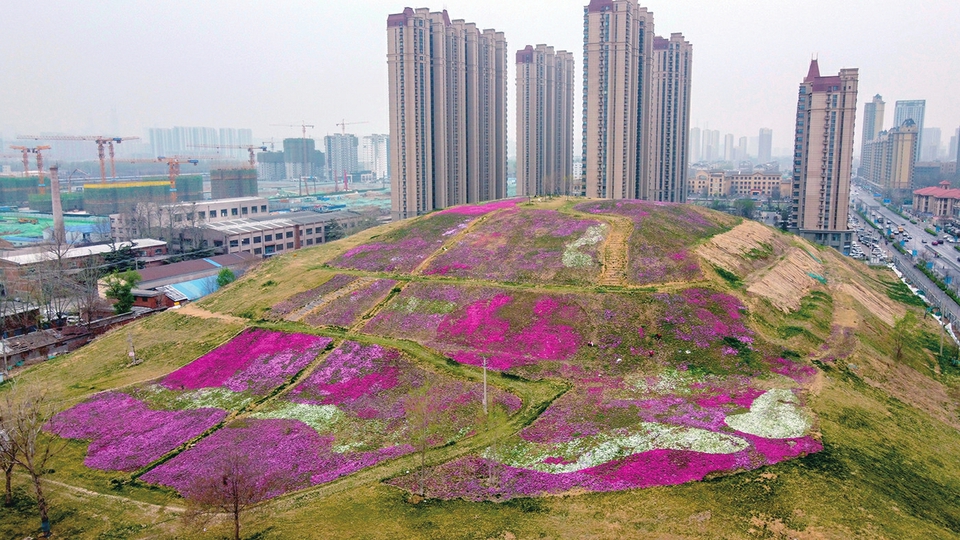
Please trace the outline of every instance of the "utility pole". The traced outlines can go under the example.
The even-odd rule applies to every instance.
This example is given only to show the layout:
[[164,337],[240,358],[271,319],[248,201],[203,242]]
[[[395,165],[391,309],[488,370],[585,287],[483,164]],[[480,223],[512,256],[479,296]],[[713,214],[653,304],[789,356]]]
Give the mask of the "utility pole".
[[483,378],[483,395],[482,402],[484,414],[488,416],[488,409],[487,386],[487,356],[482,354]]

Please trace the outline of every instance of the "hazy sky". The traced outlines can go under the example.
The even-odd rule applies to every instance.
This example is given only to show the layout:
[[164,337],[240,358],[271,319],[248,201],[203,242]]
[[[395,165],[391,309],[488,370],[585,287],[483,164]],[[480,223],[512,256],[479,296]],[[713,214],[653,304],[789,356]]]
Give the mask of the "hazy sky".
[[[244,1],[209,0],[163,1],[122,0],[17,2],[6,0],[0,3],[0,133],[8,142],[15,134],[56,131],[77,134],[145,135],[144,127],[194,126],[252,128],[257,138],[296,136],[300,128],[271,127],[275,124],[313,123],[316,138],[337,130],[337,121],[369,122],[347,128],[358,134],[388,131],[386,40],[386,15],[422,5],[380,0]],[[888,104],[885,127],[891,127],[893,102],[899,99],[927,99],[926,127],[942,127],[944,145],[960,122],[957,93],[960,88],[960,0],[809,0],[802,2],[747,0],[651,0],[643,4],[654,12],[657,35],[682,32],[695,48],[691,124],[740,135],[755,136],[761,126],[774,128],[774,147],[791,146],[797,89],[815,53],[824,74],[836,73],[841,67],[860,67],[858,133],[863,103],[879,92]],[[582,14],[587,0],[449,0],[425,6],[505,33],[511,53],[528,44],[544,43],[574,52],[579,72],[582,59]],[[511,67],[509,126],[511,140],[515,129]],[[574,133],[580,133],[578,113]]]

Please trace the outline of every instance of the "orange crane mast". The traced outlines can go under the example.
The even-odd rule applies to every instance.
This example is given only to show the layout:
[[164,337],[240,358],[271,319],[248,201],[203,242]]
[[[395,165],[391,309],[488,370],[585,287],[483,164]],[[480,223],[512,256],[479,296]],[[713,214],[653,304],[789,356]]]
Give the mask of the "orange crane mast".
[[91,141],[97,143],[98,157],[100,162],[101,182],[105,184],[106,180],[105,160],[107,152],[109,153],[111,172],[111,177],[116,178],[115,165],[115,156],[114,143],[119,144],[126,140],[139,140],[140,138],[135,136],[123,137],[110,137],[98,135],[84,136],[70,136],[62,135],[40,136],[28,135],[30,136],[18,136],[18,139],[24,140],[61,141]]
[[22,160],[24,168],[24,178],[28,177],[29,163],[28,157],[30,153],[35,153],[39,178],[38,188],[41,195],[46,193],[45,179],[43,172],[43,159],[42,152],[51,148],[49,145],[42,145],[34,147],[19,146],[11,145],[10,148],[21,151],[22,155]]

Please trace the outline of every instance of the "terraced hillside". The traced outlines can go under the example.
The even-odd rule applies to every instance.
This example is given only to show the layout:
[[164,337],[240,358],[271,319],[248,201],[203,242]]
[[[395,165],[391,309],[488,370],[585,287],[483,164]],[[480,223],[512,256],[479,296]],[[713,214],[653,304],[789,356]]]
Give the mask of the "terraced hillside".
[[[509,201],[454,208],[269,261],[202,303],[152,318],[22,374],[19,385],[46,385],[62,405],[47,431],[70,442],[51,473],[54,528],[69,537],[217,538],[220,529],[193,530],[178,519],[188,499],[222,476],[225,456],[242,454],[263,500],[244,530],[259,538],[531,537],[950,538],[960,532],[960,453],[957,350],[949,340],[941,355],[937,325],[922,315],[916,325],[897,324],[918,302],[891,272],[869,268],[764,226],[693,206],[626,201]],[[33,531],[25,479],[18,477],[18,504],[0,526],[9,537]],[[134,365],[125,357],[128,334],[145,361]],[[898,357],[892,353],[896,341],[906,344]]]

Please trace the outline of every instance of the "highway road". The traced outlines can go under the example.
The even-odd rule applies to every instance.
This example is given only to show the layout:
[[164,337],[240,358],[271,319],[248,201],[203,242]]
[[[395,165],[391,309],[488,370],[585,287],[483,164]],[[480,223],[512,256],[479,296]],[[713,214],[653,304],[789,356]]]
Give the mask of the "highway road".
[[[879,207],[878,212],[886,220],[891,219],[895,231],[897,226],[903,225],[905,232],[914,237],[904,245],[908,251],[917,250],[919,259],[925,252],[930,253],[935,252],[940,254],[940,258],[934,258],[934,263],[942,275],[952,275],[956,281],[960,279],[960,265],[957,261],[960,251],[955,250],[953,246],[958,244],[948,243],[937,246],[930,244],[935,238],[924,230],[924,226],[931,226],[920,221],[915,225],[884,207],[868,193],[856,187],[856,194],[851,193],[851,198],[859,200],[866,206]],[[960,306],[942,291],[928,278],[914,267],[916,259],[909,255],[902,255],[891,246],[882,244],[883,249],[888,250],[897,267],[914,286],[924,291],[927,298],[933,305],[940,307],[949,321],[958,321],[957,316],[960,312]],[[876,231],[864,224],[865,232],[876,235]],[[863,220],[853,213],[859,223]],[[957,281],[952,284],[956,288]],[[926,240],[926,244],[921,243]]]

